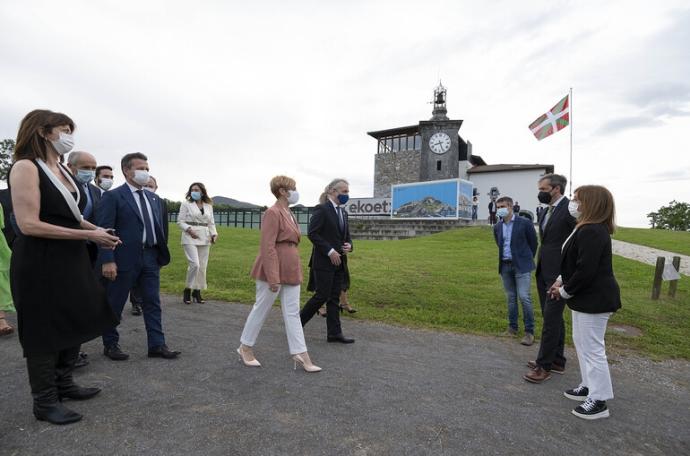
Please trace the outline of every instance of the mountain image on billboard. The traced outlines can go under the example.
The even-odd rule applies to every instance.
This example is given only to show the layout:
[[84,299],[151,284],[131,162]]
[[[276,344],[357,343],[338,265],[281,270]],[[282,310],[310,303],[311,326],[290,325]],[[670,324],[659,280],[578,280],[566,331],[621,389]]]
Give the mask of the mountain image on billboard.
[[456,212],[453,207],[438,200],[432,196],[428,196],[419,201],[412,201],[404,204],[398,208],[395,215],[399,217],[419,218],[434,217],[454,217]]

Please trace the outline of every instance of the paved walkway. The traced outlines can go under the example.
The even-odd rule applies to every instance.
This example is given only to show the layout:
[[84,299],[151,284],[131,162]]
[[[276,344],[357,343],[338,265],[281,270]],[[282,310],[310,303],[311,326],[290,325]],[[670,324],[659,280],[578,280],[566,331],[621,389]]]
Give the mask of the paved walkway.
[[674,256],[681,256],[680,267],[680,273],[690,277],[690,256],[680,254],[672,252],[657,249],[645,246],[612,239],[612,252],[617,255],[651,265],[656,265],[657,257],[665,257],[668,264]]
[[594,422],[582,421],[569,413],[576,403],[563,397],[561,391],[577,384],[578,375],[574,353],[565,376],[556,376],[541,386],[523,382],[524,362],[536,355],[537,347],[523,347],[514,339],[472,336],[403,328],[347,319],[343,328],[358,341],[348,346],[325,343],[325,321],[318,317],[305,328],[311,355],[325,370],[315,375],[292,370],[279,310],[273,309],[255,350],[264,368],[247,368],[239,364],[234,352],[249,306],[223,303],[186,306],[169,297],[165,299],[165,322],[170,347],[184,351],[180,359],[172,361],[145,358],[145,334],[141,317],[124,316],[122,346],[132,357],[126,362],[112,362],[102,357],[98,340],[86,345],[92,364],[77,373],[80,384],[101,386],[104,392],[90,401],[68,403],[86,417],[78,424],[59,428],[33,419],[25,368],[16,336],[0,339],[0,454],[5,455],[316,455],[367,455],[602,454],[639,455],[690,454],[690,362],[658,362],[612,354],[611,361],[616,398],[610,402],[611,418]]

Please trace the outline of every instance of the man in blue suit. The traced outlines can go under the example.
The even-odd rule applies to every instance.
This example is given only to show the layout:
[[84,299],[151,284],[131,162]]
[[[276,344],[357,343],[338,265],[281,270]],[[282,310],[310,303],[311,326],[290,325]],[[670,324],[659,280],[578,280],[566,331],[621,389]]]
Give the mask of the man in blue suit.
[[[169,359],[176,358],[181,352],[168,350],[162,328],[160,298],[160,267],[167,265],[171,261],[164,233],[158,197],[143,189],[149,180],[147,157],[140,153],[130,153],[122,158],[121,167],[126,180],[125,184],[113,190],[104,193],[98,213],[98,226],[114,229],[122,243],[114,250],[101,249],[102,275],[108,280],[107,293],[109,302],[116,315],[120,317],[130,291],[136,284],[141,291],[143,302],[143,311],[148,343],[148,356]],[[126,360],[129,356],[120,349],[117,329],[115,327],[103,334],[104,355],[113,360]]]
[[537,251],[537,240],[535,228],[529,220],[513,213],[513,200],[506,196],[500,198],[496,201],[498,222],[493,227],[495,240],[498,246],[499,260],[499,274],[501,275],[507,299],[509,325],[507,333],[513,336],[518,334],[518,307],[517,302],[518,296],[522,304],[525,335],[520,344],[528,346],[534,343],[534,320],[531,296],[531,271],[535,269],[534,256]]

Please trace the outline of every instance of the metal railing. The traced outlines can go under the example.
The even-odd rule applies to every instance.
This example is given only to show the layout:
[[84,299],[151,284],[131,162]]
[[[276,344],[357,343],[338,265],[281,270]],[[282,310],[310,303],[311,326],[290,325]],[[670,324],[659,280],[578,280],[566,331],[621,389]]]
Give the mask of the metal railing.
[[[214,219],[217,226],[224,226],[240,228],[255,229],[260,229],[262,216],[264,211],[259,209],[254,210],[248,209],[246,210],[220,211],[214,213]],[[293,211],[299,226],[302,233],[306,233],[312,212],[312,208],[306,208]],[[168,212],[168,221],[171,223],[177,223],[178,212]]]

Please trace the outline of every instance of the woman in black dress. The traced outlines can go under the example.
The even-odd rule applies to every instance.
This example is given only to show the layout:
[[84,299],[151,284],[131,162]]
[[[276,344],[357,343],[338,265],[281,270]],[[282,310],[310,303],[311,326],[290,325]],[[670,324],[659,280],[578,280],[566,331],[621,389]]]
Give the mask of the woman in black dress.
[[86,244],[88,240],[107,248],[114,248],[119,242],[118,238],[84,220],[81,213],[86,203],[86,195],[61,163],[63,155],[72,149],[73,121],[66,115],[45,110],[34,110],[22,120],[17,137],[9,183],[15,217],[20,231],[15,241],[10,270],[13,297],[17,310],[18,332],[27,366],[34,404],[33,411],[36,418],[56,424],[66,424],[80,420],[82,416],[61,404],[62,399],[82,400],[91,398],[101,391],[97,388],[82,388],[73,382],[72,371],[78,356],[80,344],[97,337],[117,322],[106,300],[105,293],[92,270]]

